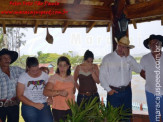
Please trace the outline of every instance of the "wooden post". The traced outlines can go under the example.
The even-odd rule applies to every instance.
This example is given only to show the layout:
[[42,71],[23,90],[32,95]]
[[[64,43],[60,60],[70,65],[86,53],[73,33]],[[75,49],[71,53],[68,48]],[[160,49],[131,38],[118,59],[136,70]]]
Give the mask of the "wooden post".
[[[112,12],[111,18],[112,22],[111,31],[112,47],[112,51],[115,51],[117,46],[117,44],[115,40],[115,36],[116,38],[119,34],[120,36],[120,30],[118,24],[118,20],[122,14],[126,3],[125,4],[125,0],[115,0],[114,4],[111,6]],[[128,31],[127,29],[126,35],[128,36]]]

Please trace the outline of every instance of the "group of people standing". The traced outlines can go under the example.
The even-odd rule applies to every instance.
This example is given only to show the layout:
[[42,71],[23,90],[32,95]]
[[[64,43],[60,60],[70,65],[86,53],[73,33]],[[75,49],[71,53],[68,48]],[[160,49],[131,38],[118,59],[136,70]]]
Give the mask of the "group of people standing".
[[[130,49],[134,48],[134,46],[130,44],[129,38],[125,36],[118,40],[117,41],[117,49],[113,52],[107,55],[103,58],[100,70],[96,64],[93,65],[94,55],[91,51],[87,50],[84,55],[84,59],[82,64],[77,65],[73,77],[71,74],[71,66],[70,62],[68,58],[64,56],[59,57],[57,63],[57,68],[55,74],[49,77],[47,72],[45,72],[46,68],[39,68],[39,63],[36,57],[28,57],[26,61],[26,69],[14,66],[10,66],[18,57],[17,52],[6,49],[2,49],[0,52],[0,119],[5,122],[7,116],[8,122],[19,122],[19,101],[23,102],[22,103],[22,108],[21,109],[23,118],[27,122],[51,122],[55,121],[57,122],[61,119],[66,121],[66,116],[72,114],[70,109],[66,101],[70,100],[75,102],[75,95],[76,88],[78,91],[77,100],[77,104],[80,105],[83,100],[86,102],[96,97],[98,98],[97,102],[101,101],[100,100],[96,84],[100,83],[103,88],[107,91],[107,107],[109,102],[113,107],[119,107],[124,105],[123,109],[126,110],[127,108],[131,114],[132,112],[132,92],[131,87],[132,71],[139,73],[146,81],[145,89],[147,100],[148,109],[150,121],[153,122],[159,121],[160,116],[163,121],[163,70],[163,58],[161,49],[163,45],[163,36],[159,35],[152,35],[144,41],[144,46],[152,51],[150,53],[142,57],[140,64],[130,55]],[[52,113],[50,108],[49,104],[52,104]],[[123,120],[126,121],[131,121],[129,120]]]

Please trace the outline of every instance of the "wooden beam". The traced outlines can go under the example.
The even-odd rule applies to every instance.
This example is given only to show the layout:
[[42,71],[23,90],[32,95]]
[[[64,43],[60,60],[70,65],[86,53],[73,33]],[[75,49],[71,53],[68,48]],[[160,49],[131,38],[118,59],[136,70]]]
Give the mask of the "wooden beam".
[[107,28],[107,32],[110,32],[111,22],[109,22]]
[[27,20],[22,20],[21,23],[22,25],[27,24]]
[[110,4],[114,2],[114,0],[99,0],[103,2],[104,2],[103,7],[108,7],[108,9],[110,5],[112,5]]
[[35,25],[34,32],[36,35],[38,26],[39,21],[37,20],[35,20]]
[[161,18],[161,24],[163,27],[163,15]]
[[118,1],[116,0],[114,4],[112,4],[111,9],[112,9],[111,16],[112,22],[111,31],[110,36],[111,34],[112,47],[112,51],[115,51],[117,46],[117,44],[115,40],[115,38],[118,32],[119,33],[120,33],[118,25],[118,17],[116,16],[118,4]]
[[121,32],[119,28],[118,19],[120,18],[124,11],[124,9],[126,5],[126,0],[115,0],[114,6],[113,4],[112,7],[112,15],[111,13],[112,17],[112,22],[113,22],[111,27],[111,31],[110,35],[111,33],[112,43],[112,51],[115,51],[117,46],[117,44],[115,38],[119,38],[118,39],[123,35],[127,35],[128,31],[128,30],[125,32]]
[[[73,9],[73,4],[66,4],[60,3],[60,5],[53,7],[55,6],[22,6],[24,5],[18,6],[9,5],[10,0],[0,0],[1,3],[4,3],[2,4],[0,4],[0,17],[1,19],[5,19],[16,20],[14,19],[21,20],[47,20],[47,15],[34,15],[28,14],[30,15],[24,14],[4,14],[3,11],[13,11],[11,10],[18,11],[35,11],[47,11],[51,10],[64,12],[63,13],[65,14],[62,14],[48,15],[48,19],[51,20],[62,20],[67,21],[71,20],[82,21],[108,21],[108,23],[111,19],[111,9],[107,7],[99,6],[83,5],[79,4],[79,6],[74,8]],[[129,5],[125,6],[124,11],[124,12],[127,16],[127,18],[136,20],[134,19],[147,18],[153,16],[162,16],[163,14],[163,0],[150,0],[152,1],[143,2],[131,5]],[[117,13],[121,13],[120,9],[121,10],[122,10],[124,5],[119,5],[121,6],[118,11],[120,11]],[[121,0],[122,4],[124,4],[123,0]],[[68,13],[64,13],[65,12],[69,12]],[[101,0],[104,1],[106,0]],[[109,1],[111,0],[107,0]],[[65,7],[66,5],[66,9]]]
[[3,25],[3,34],[6,34],[6,29],[5,20],[2,21]]
[[86,33],[90,33],[88,32],[93,28],[96,23],[95,20],[94,22],[90,22],[90,23],[86,29]]
[[126,0],[126,4],[129,5],[130,5],[130,0]]
[[135,30],[136,29],[137,29],[136,21],[135,20],[131,20]]
[[[6,27],[20,27],[24,28],[25,27],[32,28],[35,26],[31,23],[32,24],[24,24],[22,25],[18,24],[14,23],[16,24],[11,23],[10,24],[6,24]],[[74,28],[85,28],[89,25],[70,25],[67,27]],[[64,26],[62,25],[59,24],[55,25],[48,25],[49,28],[61,28]],[[39,28],[47,28],[47,24],[45,23],[41,23],[43,22],[39,23]],[[109,25],[107,24],[103,25],[96,25],[93,27],[106,27]],[[1,22],[0,24],[1,28],[3,25]]]
[[74,1],[73,5],[76,6],[80,4],[81,0],[74,0]]
[[126,4],[126,0],[118,0],[118,4],[116,14],[117,17],[119,18],[122,14]]
[[127,18],[134,19],[140,18],[144,18],[154,16],[159,16],[163,15],[163,0],[153,0],[146,2],[142,2],[140,3],[127,6],[124,11],[125,11],[125,13],[127,16]]
[[65,32],[69,24],[69,22],[67,21],[65,21],[63,26],[62,29],[62,33],[66,33]]
[[[46,6],[30,5],[32,6],[18,5],[20,6],[9,5],[10,0],[0,0],[3,4],[0,4],[0,18],[15,19],[24,19],[29,20],[27,19],[38,20],[46,20],[48,15],[48,19],[63,20],[81,20],[95,21],[99,20],[104,21],[108,20],[109,22],[110,18],[109,14],[112,11],[108,8],[105,8],[100,6],[84,5],[78,5],[78,7],[74,7],[74,5],[73,4],[69,4],[59,3],[59,5],[57,6]],[[16,12],[23,12],[21,11],[25,12],[29,11],[38,12],[44,11],[48,12],[51,11],[51,13],[49,14],[53,13],[53,15],[45,14],[40,15],[38,14],[32,15],[34,14],[25,14],[15,13]],[[4,14],[9,11],[12,12],[14,11],[14,14],[13,13],[9,14]],[[62,13],[57,13],[60,12]]]

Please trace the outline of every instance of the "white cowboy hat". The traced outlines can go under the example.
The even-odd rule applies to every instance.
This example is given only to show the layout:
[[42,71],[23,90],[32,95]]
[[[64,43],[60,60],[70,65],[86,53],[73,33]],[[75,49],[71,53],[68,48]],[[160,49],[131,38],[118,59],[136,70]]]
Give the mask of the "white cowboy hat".
[[117,40],[119,39],[115,38],[116,43],[127,47],[130,49],[134,48],[136,46],[132,45],[128,45],[130,44],[130,41],[128,37],[126,36],[122,37],[119,41]]

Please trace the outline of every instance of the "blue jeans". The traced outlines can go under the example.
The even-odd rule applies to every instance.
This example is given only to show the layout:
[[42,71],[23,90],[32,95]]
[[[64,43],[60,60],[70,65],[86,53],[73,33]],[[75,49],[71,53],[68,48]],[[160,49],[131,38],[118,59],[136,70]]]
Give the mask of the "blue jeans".
[[160,120],[159,121],[160,115],[157,113],[160,112],[161,114],[161,118],[163,122],[163,96],[157,97],[159,96],[156,96],[153,94],[147,91],[146,92],[146,96],[147,100],[148,110],[150,121],[151,122],[159,122]]
[[[108,106],[108,102],[110,102],[110,104],[114,107],[122,107],[120,106],[124,105],[123,110],[127,110],[125,109],[129,110],[129,113],[132,113],[132,94],[131,87],[126,88],[124,91],[121,91],[115,90],[119,93],[115,93],[112,95],[107,94],[107,108]],[[131,120],[127,120],[125,121],[129,121]],[[131,117],[130,115],[129,118]]]
[[41,110],[38,109],[34,107],[23,104],[22,105],[22,115],[25,121],[26,122],[53,122],[53,119],[52,114],[50,108],[49,104],[48,106],[47,103],[44,103],[44,108]]
[[100,102],[99,95],[100,94],[96,93],[95,94],[90,96],[82,95],[78,93],[77,100],[77,104],[80,105],[83,99],[85,102],[86,103],[88,103],[88,101],[95,98],[96,96],[98,98],[97,102]]

